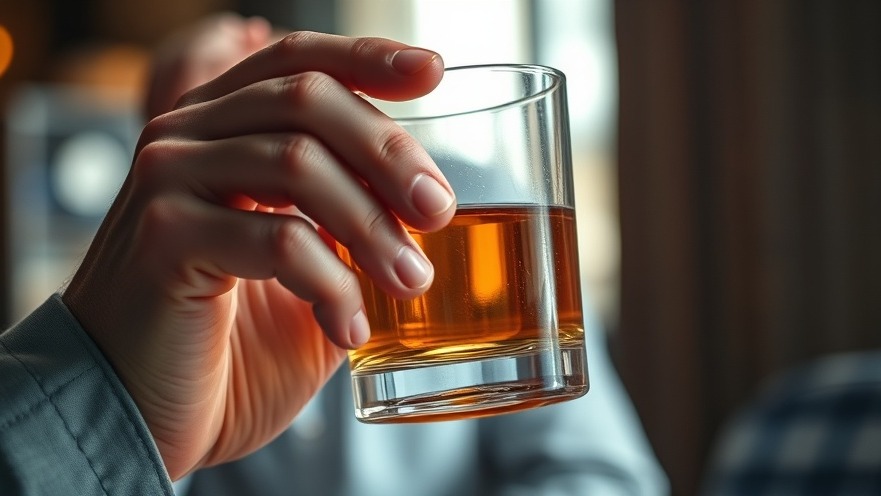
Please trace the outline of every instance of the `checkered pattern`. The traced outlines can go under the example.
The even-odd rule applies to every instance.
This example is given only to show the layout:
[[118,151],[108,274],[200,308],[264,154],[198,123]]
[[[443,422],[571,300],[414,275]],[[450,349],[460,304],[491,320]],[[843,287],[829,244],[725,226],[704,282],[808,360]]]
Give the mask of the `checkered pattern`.
[[753,404],[738,416],[724,432],[711,463],[703,493],[707,496],[760,495],[881,495],[881,352],[832,356],[788,374],[777,381]]

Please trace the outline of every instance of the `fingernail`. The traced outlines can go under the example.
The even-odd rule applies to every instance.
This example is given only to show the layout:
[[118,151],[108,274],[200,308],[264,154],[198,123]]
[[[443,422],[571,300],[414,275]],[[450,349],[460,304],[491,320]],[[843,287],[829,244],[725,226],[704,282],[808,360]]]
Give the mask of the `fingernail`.
[[447,211],[454,204],[454,197],[436,180],[432,177],[426,174],[419,174],[415,178],[411,187],[411,197],[414,205],[421,214],[427,217],[434,217]]
[[349,331],[350,335],[350,342],[353,347],[358,347],[364,344],[369,340],[370,334],[370,328],[368,320],[362,308],[352,318]]
[[407,48],[398,51],[393,54],[390,61],[393,68],[404,75],[413,75],[419,72],[430,64],[438,55],[435,53],[427,50],[416,48]]
[[399,251],[394,263],[394,269],[396,274],[402,283],[407,287],[413,289],[419,289],[425,287],[431,282],[433,275],[433,270],[431,264],[411,246],[404,246]]

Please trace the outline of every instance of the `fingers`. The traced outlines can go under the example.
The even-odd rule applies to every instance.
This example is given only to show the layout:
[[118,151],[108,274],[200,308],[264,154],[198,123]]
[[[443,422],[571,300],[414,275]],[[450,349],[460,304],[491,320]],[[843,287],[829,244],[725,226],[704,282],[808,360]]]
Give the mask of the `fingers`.
[[[335,343],[347,347],[359,345],[370,334],[363,314],[360,291],[353,272],[341,262],[315,226],[347,247],[357,263],[379,286],[395,298],[415,297],[430,286],[434,270],[401,223],[426,231],[443,228],[455,212],[455,198],[448,183],[419,143],[353,91],[393,100],[412,98],[432,90],[441,78],[444,64],[436,54],[383,39],[355,39],[311,33],[296,33],[260,51],[182,97],[175,110],[153,119],[142,133],[131,177],[140,200],[163,213],[166,207],[151,200],[170,193],[190,210],[189,216],[167,217],[167,228],[178,247],[167,252],[167,262],[185,259],[200,282],[187,287],[203,294],[228,291],[231,278],[275,279],[295,294],[313,303],[315,317]],[[309,218],[261,212],[262,207],[292,207]],[[253,26],[255,43],[265,36],[259,24]]]
[[438,84],[443,74],[443,62],[440,56],[434,52],[379,38],[354,38],[311,32],[297,32],[290,35],[251,56],[220,77],[186,95],[178,105],[183,106],[215,99],[256,82],[306,72],[322,72],[339,81],[351,90],[359,91],[377,98],[391,100],[404,100],[411,99],[429,92]]
[[369,327],[363,314],[360,289],[356,277],[326,244],[313,226],[306,219],[296,216],[230,209],[204,202],[197,202],[183,195],[167,195],[160,201],[152,202],[146,211],[143,231],[148,239],[164,239],[164,243],[151,244],[149,257],[159,260],[161,266],[177,267],[181,253],[186,253],[191,263],[183,268],[185,284],[170,285],[182,298],[207,297],[206,288],[214,287],[218,294],[228,290],[229,284],[224,279],[230,277],[264,280],[274,278],[298,297],[312,303],[315,317],[329,338],[339,347],[352,348],[361,345],[369,338]]
[[181,137],[200,140],[213,140],[259,133],[280,133],[297,132],[314,136],[341,159],[342,164],[369,185],[372,191],[407,224],[423,231],[434,231],[445,225],[454,213],[455,201],[451,188],[433,161],[415,139],[396,124],[332,78],[322,73],[310,72],[285,78],[259,82],[210,103],[190,106],[175,113],[175,128],[186,130]]
[[[428,288],[433,276],[433,268],[419,247],[405,231],[394,215],[371,194],[337,159],[319,140],[304,134],[277,134],[239,137],[207,142],[188,142],[177,145],[177,162],[164,167],[152,165],[152,174],[160,181],[177,176],[205,201],[221,204],[234,204],[242,194],[262,205],[281,207],[293,205],[332,235],[335,240],[347,247],[354,260],[384,291],[397,298],[413,298]],[[248,164],[247,173],[243,173],[243,164]]]

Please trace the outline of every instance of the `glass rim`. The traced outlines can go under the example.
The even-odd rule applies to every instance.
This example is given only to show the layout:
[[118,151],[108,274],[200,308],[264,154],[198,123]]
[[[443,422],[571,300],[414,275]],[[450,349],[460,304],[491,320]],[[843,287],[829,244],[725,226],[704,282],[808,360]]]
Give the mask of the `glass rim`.
[[[534,64],[480,64],[456,66],[443,69],[445,74],[455,72],[460,72],[480,70],[486,70],[494,72],[521,73],[528,73],[544,75],[550,78],[551,83],[537,91],[524,96],[497,105],[483,106],[474,109],[445,113],[439,113],[428,115],[405,115],[398,117],[390,116],[395,122],[401,124],[418,123],[428,121],[487,112],[494,112],[522,105],[543,98],[550,93],[562,87],[565,81],[565,75],[559,70],[549,66]],[[420,97],[409,101],[418,101]]]

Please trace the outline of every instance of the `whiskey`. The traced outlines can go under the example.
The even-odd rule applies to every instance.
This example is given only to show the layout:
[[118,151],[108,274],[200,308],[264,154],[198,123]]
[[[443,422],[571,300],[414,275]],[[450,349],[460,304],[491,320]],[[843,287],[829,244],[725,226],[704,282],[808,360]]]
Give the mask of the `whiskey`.
[[421,296],[410,300],[395,300],[374,286],[367,276],[358,269],[344,248],[339,248],[340,256],[358,275],[372,334],[368,343],[348,355],[353,375],[519,355],[555,346],[561,348],[583,348],[583,323],[574,210],[565,206],[505,206],[461,207],[448,226],[435,233],[410,232],[436,268],[432,287]]

